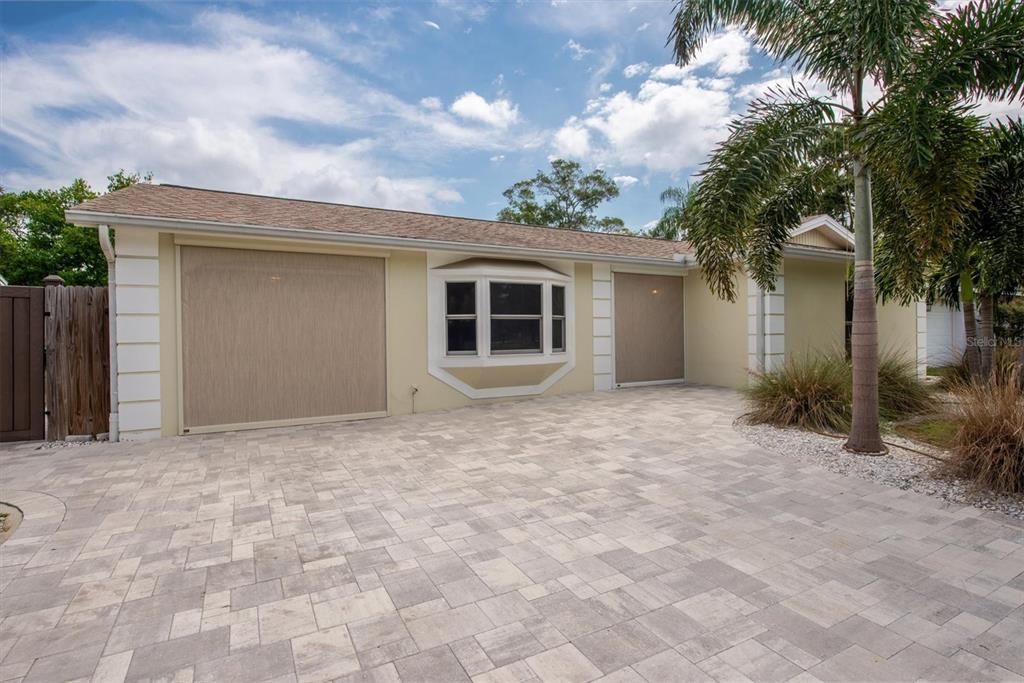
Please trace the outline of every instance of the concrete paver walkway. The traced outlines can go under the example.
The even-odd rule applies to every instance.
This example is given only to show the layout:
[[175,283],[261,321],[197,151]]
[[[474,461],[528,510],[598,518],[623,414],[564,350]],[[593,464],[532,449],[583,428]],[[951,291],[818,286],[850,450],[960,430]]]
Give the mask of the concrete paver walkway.
[[686,387],[660,387],[481,406],[448,412],[363,422],[33,452],[23,448],[0,451],[0,499],[23,498],[26,514],[22,527],[0,550],[0,681],[429,681],[447,682],[760,680],[1010,680],[1024,676],[1024,526],[1007,518],[830,472],[758,449],[730,428],[742,401],[729,391]]

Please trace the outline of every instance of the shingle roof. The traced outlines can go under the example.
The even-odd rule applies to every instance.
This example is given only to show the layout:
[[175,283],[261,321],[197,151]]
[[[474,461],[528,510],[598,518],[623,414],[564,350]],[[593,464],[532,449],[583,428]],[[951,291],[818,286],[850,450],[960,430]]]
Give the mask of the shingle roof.
[[81,220],[82,212],[250,226],[255,234],[262,228],[280,228],[477,245],[546,250],[573,255],[615,256],[673,261],[677,254],[692,254],[688,243],[588,232],[580,232],[494,221],[263,196],[178,186],[140,183],[85,202],[71,209],[72,217]]

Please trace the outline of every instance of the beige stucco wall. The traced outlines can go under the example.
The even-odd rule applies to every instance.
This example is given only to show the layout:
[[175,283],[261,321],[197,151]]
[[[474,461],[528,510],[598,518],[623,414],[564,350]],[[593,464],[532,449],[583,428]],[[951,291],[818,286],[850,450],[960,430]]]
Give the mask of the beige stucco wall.
[[[388,302],[387,323],[387,385],[390,415],[398,415],[419,412],[448,409],[476,402],[428,373],[427,366],[427,253],[411,251],[385,251],[277,240],[185,236],[180,234],[177,241],[200,245],[256,249],[274,249],[387,257]],[[178,434],[179,410],[178,351],[175,235],[163,234],[159,239],[160,326],[161,434],[168,435]],[[575,368],[551,386],[545,394],[580,392],[593,390],[592,295],[592,266],[588,263],[576,263],[575,268]],[[483,386],[508,385],[511,368],[492,368],[476,371],[472,384]],[[537,373],[550,374],[551,366],[525,367],[524,374],[531,384]],[[490,399],[495,401],[516,399]]]
[[915,305],[902,306],[894,302],[877,305],[877,311],[879,335],[879,348],[882,353],[893,353],[903,356],[909,361],[915,361],[917,356],[917,315]]
[[484,389],[539,384],[564,366],[563,362],[551,364],[516,366],[447,368],[447,372],[476,389]]
[[803,359],[812,354],[831,351],[844,352],[845,315],[845,293],[846,263],[842,262],[786,258],[784,262],[785,294],[784,310],[785,318],[785,350],[787,358]]
[[684,279],[684,337],[686,380],[690,382],[732,387],[742,387],[747,385],[747,290],[746,275],[738,275],[736,303],[718,299],[710,290],[697,271],[693,271]]

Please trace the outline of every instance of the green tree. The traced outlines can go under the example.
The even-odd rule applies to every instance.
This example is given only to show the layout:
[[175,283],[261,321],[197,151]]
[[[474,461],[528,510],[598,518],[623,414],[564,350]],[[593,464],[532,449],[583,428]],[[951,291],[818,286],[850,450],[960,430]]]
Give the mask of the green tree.
[[[15,193],[0,190],[0,271],[11,285],[39,286],[47,275],[60,275],[68,285],[102,286],[106,284],[107,270],[105,258],[99,246],[96,230],[69,225],[64,218],[65,210],[97,196],[85,180],[78,178],[67,186],[55,190],[43,189]],[[126,173],[123,169],[108,177],[108,193],[139,182],[150,182],[153,176]]]
[[886,235],[878,243],[878,283],[883,293],[906,300],[918,296],[922,269],[929,299],[963,309],[966,337],[982,343],[970,343],[966,350],[966,362],[976,380],[989,376],[993,368],[993,349],[997,341],[994,327],[998,299],[1013,297],[1024,288],[1024,121],[1017,119],[994,124],[984,129],[983,150],[979,160],[981,175],[971,204],[952,236],[950,248],[925,269],[900,259],[901,247]]
[[[852,349],[854,379],[852,424],[846,447],[854,452],[882,452],[878,408],[878,334],[872,249],[875,219],[881,232],[902,238],[906,251],[921,255],[940,251],[969,207],[978,178],[977,121],[964,103],[978,97],[1019,98],[1024,84],[1024,5],[1017,0],[986,0],[945,14],[928,0],[682,0],[670,36],[677,62],[683,66],[695,57],[709,34],[730,25],[740,25],[765,53],[822,83],[834,96],[817,98],[798,86],[771,92],[751,104],[745,116],[732,124],[729,138],[714,151],[697,188],[689,236],[708,284],[719,296],[736,299],[735,275],[741,263],[761,287],[772,290],[785,242],[809,207],[819,202],[828,177],[848,172],[854,184],[853,223],[856,236]],[[872,174],[878,174],[882,211],[875,215],[872,198]],[[870,102],[866,87],[873,82],[882,94]]]
[[660,201],[664,206],[662,215],[654,226],[646,233],[647,237],[674,241],[686,239],[686,225],[689,207],[695,195],[693,186],[688,184],[684,186],[669,187],[660,194]]
[[518,223],[549,226],[570,230],[590,230],[606,232],[627,232],[622,219],[611,217],[597,218],[596,209],[602,203],[619,195],[619,187],[603,170],[598,169],[585,174],[578,162],[560,159],[551,161],[551,172],[538,171],[533,178],[517,182],[502,193],[509,204],[498,213],[498,220]]

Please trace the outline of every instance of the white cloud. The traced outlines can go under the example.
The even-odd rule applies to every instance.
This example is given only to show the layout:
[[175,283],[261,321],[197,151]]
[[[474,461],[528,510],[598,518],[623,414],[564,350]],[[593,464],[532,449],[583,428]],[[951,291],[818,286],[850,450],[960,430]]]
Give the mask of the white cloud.
[[667,81],[676,81],[681,80],[686,77],[690,70],[673,64],[665,64],[651,70],[650,77],[656,80]]
[[440,30],[440,25],[433,21],[428,20],[424,20],[423,23],[424,26],[431,28],[435,30]]
[[639,182],[639,179],[633,176],[629,175],[619,175],[613,177],[613,181],[617,184],[624,189],[629,187]]
[[586,126],[575,117],[571,117],[556,133],[553,142],[553,146],[557,156],[564,156],[577,159],[587,157],[590,153],[590,133]]
[[554,151],[585,158],[592,163],[603,163],[624,167],[642,167],[654,172],[675,171],[700,163],[716,142],[725,137],[727,123],[733,114],[731,96],[728,92],[709,88],[696,78],[686,78],[677,83],[669,83],[653,80],[644,81],[635,95],[626,91],[589,101],[583,117],[571,117],[554,136],[552,144]]
[[225,42],[237,42],[250,39],[266,42],[294,45],[329,54],[332,59],[364,65],[376,64],[383,52],[399,45],[390,32],[378,30],[368,31],[354,22],[336,22],[326,23],[317,18],[293,13],[280,13],[265,21],[258,21],[240,13],[217,9],[208,9],[200,12],[194,21],[196,28]]
[[[432,157],[457,148],[490,151],[535,148],[544,141],[539,133],[517,126],[515,133],[505,128],[519,119],[518,110],[505,99],[465,109],[458,115],[444,110],[435,97],[409,103],[348,74],[337,62],[309,49],[288,44],[277,29],[209,13],[200,18],[188,42],[118,38],[85,40],[8,53],[4,61],[4,119],[0,143],[14,150],[20,166],[5,165],[0,183],[14,189],[57,186],[78,175],[96,187],[105,187],[105,176],[120,167],[153,172],[157,181],[251,192],[423,210],[462,199],[452,180],[424,173]],[[246,30],[237,35],[222,30],[233,22]],[[463,114],[492,124],[465,123]]]
[[574,61],[578,61],[587,55],[593,52],[593,51],[584,47],[579,43],[572,39],[571,39],[563,46],[563,50],[569,50],[572,54],[571,56]]
[[504,160],[505,159],[505,155],[501,154],[497,154],[490,157],[489,160],[492,162],[500,162]]
[[463,118],[481,122],[499,128],[506,128],[518,122],[519,118],[518,107],[506,99],[500,98],[490,102],[475,92],[470,91],[465,93],[454,101],[450,108],[452,112]]
[[611,46],[602,51],[596,64],[588,69],[590,76],[588,87],[589,93],[598,93],[601,84],[605,82],[617,64],[618,56],[615,46]]
[[723,76],[739,74],[749,70],[750,66],[749,56],[753,45],[739,30],[731,29],[712,36],[688,64],[682,67],[672,64],[665,64],[652,70],[651,77],[660,80],[680,80],[704,67],[712,67],[716,76]]
[[435,3],[441,10],[449,12],[460,19],[471,21],[482,21],[489,14],[491,7],[487,2],[483,2],[476,0],[435,0]]
[[990,121],[1002,120],[1004,121],[1010,118],[1017,118],[1024,117],[1024,107],[1018,102],[1012,102],[1004,100],[993,100],[985,98],[978,101],[975,111],[978,115],[984,117]]
[[650,23],[649,22],[645,22],[636,28],[636,32],[641,32],[645,31],[650,27]]
[[612,83],[603,82],[598,87],[598,91],[601,93],[606,93],[610,91],[613,87]]
[[424,108],[430,110],[440,110],[443,106],[441,99],[435,96],[423,97],[418,103]]
[[623,75],[627,78],[633,78],[648,71],[650,67],[648,63],[644,62],[639,62],[641,63],[630,64],[623,69]]

